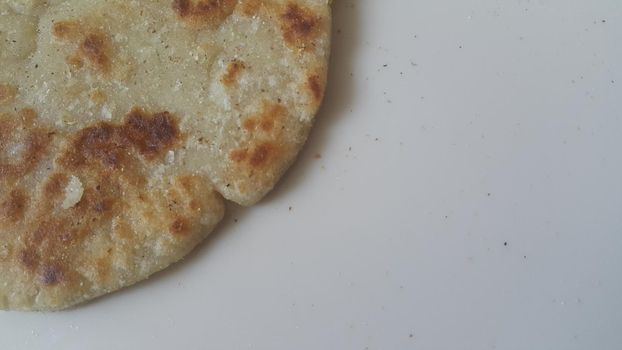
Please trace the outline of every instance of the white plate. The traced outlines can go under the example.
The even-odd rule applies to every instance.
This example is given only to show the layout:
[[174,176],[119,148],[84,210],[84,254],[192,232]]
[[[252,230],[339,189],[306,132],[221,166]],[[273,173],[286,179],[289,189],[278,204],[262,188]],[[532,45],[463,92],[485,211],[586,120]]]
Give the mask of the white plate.
[[67,312],[44,314],[0,313],[0,349],[511,349],[619,349],[622,343],[622,181],[622,2],[618,0],[359,0],[336,0],[334,53],[327,99],[309,143],[282,183],[261,205],[250,209],[233,208],[215,235],[184,261],[144,283]]

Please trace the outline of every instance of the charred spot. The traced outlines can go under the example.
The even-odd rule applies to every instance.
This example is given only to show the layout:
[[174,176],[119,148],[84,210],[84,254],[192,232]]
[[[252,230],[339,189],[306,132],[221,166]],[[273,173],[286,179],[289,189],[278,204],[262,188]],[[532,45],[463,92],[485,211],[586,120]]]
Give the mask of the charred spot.
[[21,190],[12,190],[7,199],[0,205],[0,208],[3,218],[7,219],[11,222],[16,222],[23,218],[28,198]]
[[221,81],[227,86],[232,86],[237,82],[239,74],[246,68],[245,64],[243,62],[236,59],[229,63],[227,70],[223,77]]
[[15,98],[17,93],[17,89],[14,86],[6,84],[0,84],[0,105],[8,104],[12,102]]
[[125,155],[124,146],[116,136],[116,127],[106,123],[101,124],[81,130],[67,155],[62,160],[64,163],[74,168],[78,168],[96,162],[108,169],[116,169],[120,167]]
[[286,6],[285,12],[281,16],[281,27],[285,41],[291,46],[301,48],[306,47],[319,33],[319,24],[320,20],[310,9],[304,8],[294,3],[291,3]]
[[107,37],[100,33],[90,33],[85,37],[80,46],[79,51],[80,55],[93,65],[96,69],[105,73],[109,71],[111,63],[110,58],[110,46]]
[[319,103],[322,99],[324,90],[319,76],[317,75],[312,75],[308,77],[307,82],[307,86],[316,103]]
[[150,114],[136,107],[127,115],[125,123],[121,125],[115,125],[108,123],[100,123],[94,126],[79,131],[71,147],[61,159],[63,163],[73,168],[79,168],[93,164],[98,164],[109,170],[119,169],[126,165],[130,165],[131,157],[129,150],[133,148],[149,160],[161,157],[179,140],[180,134],[176,120],[169,112]]
[[36,251],[35,251],[31,249],[25,249],[20,252],[17,257],[19,261],[26,269],[31,270],[31,271],[36,269],[39,263],[39,256]]
[[42,267],[40,272],[41,282],[46,285],[51,286],[55,285],[63,281],[64,277],[63,271],[58,265],[54,264],[50,264]]
[[200,0],[196,1],[188,0],[174,0],[172,3],[172,8],[179,18],[190,24],[199,26],[203,25],[214,26],[220,25],[228,17],[232,14],[237,4],[237,0]]
[[135,109],[131,111],[123,128],[123,132],[126,138],[138,149],[141,154],[150,159],[162,154],[163,150],[167,149],[172,146],[175,141],[179,136],[179,132],[175,121],[169,112],[161,112],[150,116],[140,109]]

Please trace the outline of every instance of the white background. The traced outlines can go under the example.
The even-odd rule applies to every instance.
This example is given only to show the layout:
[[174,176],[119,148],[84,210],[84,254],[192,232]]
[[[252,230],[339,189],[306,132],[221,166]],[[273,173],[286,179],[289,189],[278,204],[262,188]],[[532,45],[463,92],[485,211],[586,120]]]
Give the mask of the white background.
[[233,207],[215,234],[182,263],[138,285],[67,312],[44,314],[0,313],[0,349],[531,349],[576,349],[603,350],[622,348],[622,0],[335,0],[333,57],[327,98],[307,147],[277,189],[259,206],[248,209]]

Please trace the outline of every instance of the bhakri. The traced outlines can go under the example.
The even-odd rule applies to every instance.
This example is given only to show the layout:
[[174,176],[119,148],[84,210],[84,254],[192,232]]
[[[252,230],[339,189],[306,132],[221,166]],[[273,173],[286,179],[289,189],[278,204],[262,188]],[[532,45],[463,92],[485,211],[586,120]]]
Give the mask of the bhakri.
[[213,230],[224,215],[226,199],[249,207],[268,193],[295,158],[306,139],[324,94],[330,39],[330,0],[0,0],[0,308],[18,310],[59,310],[133,284],[181,259]]

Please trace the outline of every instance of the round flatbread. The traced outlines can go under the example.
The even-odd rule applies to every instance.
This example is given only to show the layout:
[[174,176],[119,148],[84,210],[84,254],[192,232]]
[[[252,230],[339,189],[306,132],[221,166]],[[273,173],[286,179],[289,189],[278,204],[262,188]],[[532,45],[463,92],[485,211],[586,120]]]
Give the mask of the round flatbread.
[[225,199],[250,206],[270,191],[304,144],[324,94],[331,24],[329,0],[0,0],[0,309],[58,310],[138,282],[181,258],[209,234],[223,216]]

